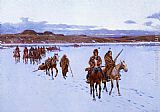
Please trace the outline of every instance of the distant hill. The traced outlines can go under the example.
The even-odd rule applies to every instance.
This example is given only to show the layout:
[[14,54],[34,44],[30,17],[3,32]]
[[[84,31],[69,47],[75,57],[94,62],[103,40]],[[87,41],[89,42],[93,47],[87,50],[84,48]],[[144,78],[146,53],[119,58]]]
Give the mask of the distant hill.
[[[25,22],[21,22],[16,24],[6,23],[1,23],[0,26],[0,34],[14,34],[23,32],[25,30],[30,29],[28,30],[33,30],[37,32],[43,32],[47,35],[52,35],[52,31],[53,32],[56,34],[73,35],[84,35],[100,37],[113,37],[130,36],[137,36],[154,35],[160,35],[160,32],[156,31],[152,31],[136,30],[115,30],[103,29],[96,26],[90,26],[76,25],[58,24],[48,24],[44,21],[40,22],[26,21]],[[47,31],[49,32],[44,32]],[[41,35],[40,33],[39,35]]]
[[25,30],[20,34],[27,35],[38,35],[36,34],[38,33],[33,30]]
[[111,37],[102,37],[100,38],[95,36],[79,35],[70,35],[58,34],[54,34],[54,33],[49,31],[39,32],[37,33],[36,31],[32,30],[25,30],[21,32],[23,33],[11,34],[1,34],[0,37],[0,43],[6,44],[7,43],[13,44],[15,43],[19,43],[23,44],[28,43],[26,44],[33,43],[108,43],[113,42],[111,43],[128,42],[160,42],[160,35],[156,35],[138,36],[124,36],[115,38]]

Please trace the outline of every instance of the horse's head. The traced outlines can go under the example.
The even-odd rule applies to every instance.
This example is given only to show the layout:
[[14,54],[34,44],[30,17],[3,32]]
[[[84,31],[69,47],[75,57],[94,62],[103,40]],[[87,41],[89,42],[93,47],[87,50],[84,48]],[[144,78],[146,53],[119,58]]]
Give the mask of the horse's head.
[[54,54],[53,58],[52,56],[52,61],[55,62],[59,61],[58,57],[59,59],[58,54]]
[[128,71],[127,64],[126,65],[125,61],[121,61],[121,69],[123,69],[126,73]]

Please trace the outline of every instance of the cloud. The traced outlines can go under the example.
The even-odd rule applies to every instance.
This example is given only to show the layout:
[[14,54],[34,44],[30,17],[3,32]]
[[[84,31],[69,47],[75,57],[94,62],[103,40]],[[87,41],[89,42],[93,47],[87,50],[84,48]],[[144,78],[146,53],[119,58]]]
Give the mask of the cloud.
[[1,29],[0,27],[0,33],[19,33],[27,29],[34,30],[37,32],[51,31],[68,30],[90,30],[97,27],[98,26],[91,26],[75,25],[59,24],[48,24],[48,22],[46,21],[40,21],[36,22],[29,19],[31,18],[26,17],[22,17],[21,19],[20,17],[21,22],[13,24],[14,23],[4,23],[0,24],[1,26],[0,25]]
[[124,23],[129,24],[137,24],[135,21],[131,20],[127,20],[125,21],[124,22]]
[[149,16],[147,16],[147,18],[156,19],[160,21],[160,11],[157,13],[155,13]]
[[19,19],[23,21],[21,22],[28,22],[29,18],[28,18],[23,17]]
[[147,26],[152,26],[153,22],[151,21],[147,21],[149,22],[145,22],[144,25]]
[[155,25],[151,27],[155,28],[154,29],[160,30],[160,25]]

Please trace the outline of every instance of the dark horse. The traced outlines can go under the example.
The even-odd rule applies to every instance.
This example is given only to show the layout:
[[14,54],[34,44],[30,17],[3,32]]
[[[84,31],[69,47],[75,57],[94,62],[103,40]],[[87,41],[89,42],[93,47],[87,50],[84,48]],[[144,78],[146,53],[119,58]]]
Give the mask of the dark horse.
[[[90,74],[89,76],[90,84],[89,82],[90,86],[90,94],[92,95],[93,93],[93,100],[96,100],[95,95],[95,89],[96,91],[96,97],[97,95],[100,100],[101,96],[101,86],[102,78],[103,74],[102,76],[102,71],[98,70],[98,68],[91,68],[91,70],[89,70]],[[98,94],[97,87],[98,85],[99,87],[99,92]]]

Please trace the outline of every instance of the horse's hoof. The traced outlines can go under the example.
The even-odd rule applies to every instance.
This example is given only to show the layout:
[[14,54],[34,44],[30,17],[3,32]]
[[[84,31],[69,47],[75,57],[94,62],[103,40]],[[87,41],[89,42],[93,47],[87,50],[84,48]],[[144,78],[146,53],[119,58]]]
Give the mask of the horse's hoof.
[[109,95],[111,95],[111,92],[109,92]]
[[93,101],[96,101],[96,98],[93,98]]
[[119,96],[121,96],[120,92],[118,95]]

